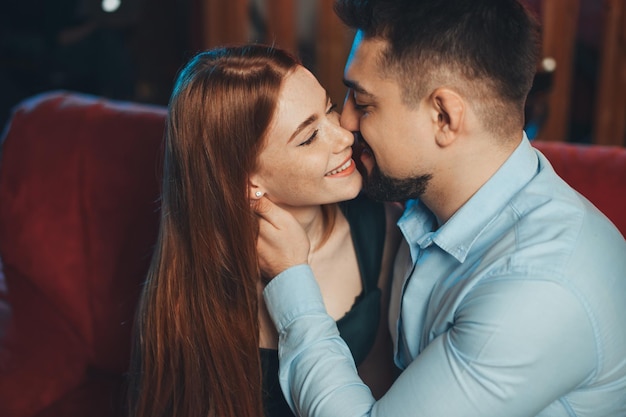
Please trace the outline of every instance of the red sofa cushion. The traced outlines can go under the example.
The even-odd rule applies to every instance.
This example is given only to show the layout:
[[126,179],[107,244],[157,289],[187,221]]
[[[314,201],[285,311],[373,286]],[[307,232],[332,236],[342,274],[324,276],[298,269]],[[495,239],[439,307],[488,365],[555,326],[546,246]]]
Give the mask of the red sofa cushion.
[[[166,110],[161,107],[118,102],[67,92],[51,92],[27,100],[17,107],[5,136],[0,167],[0,247],[12,313],[11,322],[2,351],[9,370],[0,375],[0,408],[14,406],[15,415],[25,415],[48,406],[94,375],[119,375],[128,368],[130,331],[141,282],[145,277],[158,231],[158,200],[160,185],[160,158]],[[25,406],[31,411],[17,414]]]
[[58,310],[31,281],[10,268],[5,271],[10,280],[13,309],[10,324],[7,330],[10,336],[4,344],[0,356],[0,415],[13,417],[32,416],[82,384],[85,379],[88,360],[84,344],[76,332]]

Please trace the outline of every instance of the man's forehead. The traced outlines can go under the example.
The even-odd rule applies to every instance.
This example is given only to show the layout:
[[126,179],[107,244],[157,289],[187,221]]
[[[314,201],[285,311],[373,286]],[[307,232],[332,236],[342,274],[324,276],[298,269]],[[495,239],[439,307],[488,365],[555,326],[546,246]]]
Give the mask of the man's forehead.
[[381,54],[386,46],[386,41],[378,39],[365,38],[360,30],[356,32],[351,51],[344,70],[344,84],[356,91],[365,94],[372,95],[369,86],[374,82],[383,80],[382,73],[380,69]]
[[352,62],[354,61],[355,57],[361,46],[364,38],[364,34],[361,30],[357,30],[354,37],[351,48],[351,50],[348,57],[347,62],[346,68],[351,65]]
[[363,32],[358,30],[355,35],[349,57],[348,57],[344,73],[347,77],[348,73],[373,72],[379,73],[378,68],[380,61],[381,55],[387,44],[387,42],[381,39],[364,37]]

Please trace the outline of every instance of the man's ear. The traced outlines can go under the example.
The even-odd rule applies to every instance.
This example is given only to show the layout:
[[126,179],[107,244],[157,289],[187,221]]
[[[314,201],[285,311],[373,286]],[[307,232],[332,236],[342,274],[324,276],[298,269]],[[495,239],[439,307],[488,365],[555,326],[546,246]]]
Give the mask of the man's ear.
[[456,139],[464,123],[466,108],[465,102],[462,96],[454,90],[447,88],[437,88],[431,96],[431,103],[436,114],[437,120],[437,126],[435,138],[439,146],[444,147],[453,143]]

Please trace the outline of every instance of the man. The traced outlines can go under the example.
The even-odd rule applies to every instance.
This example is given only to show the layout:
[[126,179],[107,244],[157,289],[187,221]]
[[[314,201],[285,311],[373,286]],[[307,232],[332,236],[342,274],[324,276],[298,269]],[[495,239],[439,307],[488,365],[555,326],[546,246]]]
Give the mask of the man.
[[347,350],[325,310],[307,263],[308,243],[291,219],[266,201],[258,209],[261,217],[259,247],[262,268],[271,276],[281,273],[267,285],[264,295],[280,335],[281,383],[291,407],[303,416],[426,416],[430,417],[549,416],[626,416],[626,242],[609,220],[557,176],[546,159],[532,148],[523,131],[523,109],[538,60],[538,27],[526,9],[515,0],[343,0],[336,5],[340,17],[358,32],[344,74],[349,89],[341,124],[363,136],[365,150],[360,158],[366,169],[365,190],[374,198],[409,202],[398,224],[404,236],[395,264],[390,313],[390,328],[395,344],[395,363],[403,371],[388,392],[377,402],[359,380]]

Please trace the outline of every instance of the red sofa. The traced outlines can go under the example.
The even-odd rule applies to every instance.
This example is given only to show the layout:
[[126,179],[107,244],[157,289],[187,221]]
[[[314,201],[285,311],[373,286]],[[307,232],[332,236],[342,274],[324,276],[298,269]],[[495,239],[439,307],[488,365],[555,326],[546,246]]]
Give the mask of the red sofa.
[[158,107],[108,101],[93,97],[65,92],[52,92],[19,103],[5,134],[0,163],[0,256],[3,262],[11,316],[5,338],[0,345],[0,417],[50,416],[111,416],[119,414],[122,376],[128,365],[130,329],[141,282],[148,267],[158,228],[159,157],[164,127],[165,109]]
[[[0,276],[0,417],[63,416],[81,417],[119,416],[123,402],[124,374],[128,364],[130,332],[135,305],[157,235],[160,159],[165,113],[165,108],[113,101],[86,95],[57,91],[33,97],[17,106],[9,126],[5,130],[0,163],[0,256],[4,264],[4,279]],[[536,143],[565,179],[600,208],[626,235],[626,149],[549,143]]]

